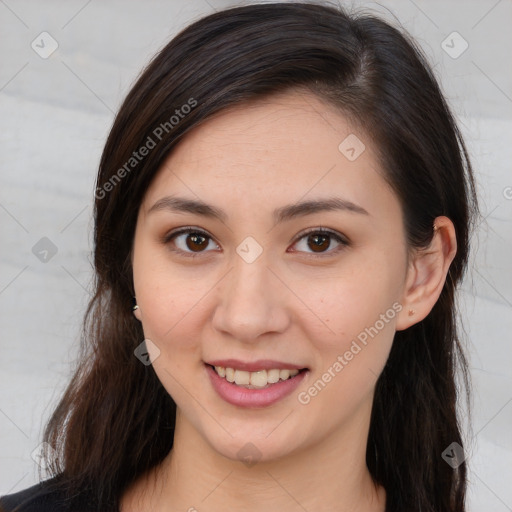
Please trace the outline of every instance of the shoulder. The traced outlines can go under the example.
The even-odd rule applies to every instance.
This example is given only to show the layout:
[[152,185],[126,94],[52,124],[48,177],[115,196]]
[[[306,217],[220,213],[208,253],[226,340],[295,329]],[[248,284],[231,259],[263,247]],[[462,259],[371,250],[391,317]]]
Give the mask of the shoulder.
[[57,478],[55,477],[50,479],[43,481],[35,485],[12,494],[5,495],[0,497],[0,512],[62,512],[66,511],[65,502],[61,493],[52,486],[56,483]]

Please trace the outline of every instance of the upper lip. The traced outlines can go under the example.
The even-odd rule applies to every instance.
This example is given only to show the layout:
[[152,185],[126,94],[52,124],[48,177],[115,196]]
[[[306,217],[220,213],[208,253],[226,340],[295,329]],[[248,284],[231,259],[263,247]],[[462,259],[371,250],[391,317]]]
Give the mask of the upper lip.
[[206,364],[239,370],[251,372],[274,369],[295,369],[300,370],[306,367],[286,362],[271,360],[259,360],[251,362],[246,362],[234,359],[226,359],[224,360],[214,360],[206,362]]

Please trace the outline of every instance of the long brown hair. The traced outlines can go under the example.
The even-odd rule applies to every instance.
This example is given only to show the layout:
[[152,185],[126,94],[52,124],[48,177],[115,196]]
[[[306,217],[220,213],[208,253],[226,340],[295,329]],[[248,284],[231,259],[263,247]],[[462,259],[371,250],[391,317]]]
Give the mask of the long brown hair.
[[117,115],[103,151],[96,185],[94,246],[95,290],[85,316],[80,357],[72,380],[45,428],[44,439],[59,455],[47,461],[58,489],[68,497],[71,511],[75,495],[88,489],[90,500],[89,510],[118,510],[121,494],[139,476],[162,461],[173,446],[176,406],[150,366],[143,365],[133,354],[144,338],[141,325],[132,315],[133,287],[130,255],[138,211],[146,190],[160,166],[184,135],[209,117],[227,107],[293,87],[301,87],[319,96],[367,131],[380,153],[380,163],[402,206],[409,247],[425,247],[431,239],[434,218],[445,214],[455,225],[458,249],[438,302],[424,321],[396,334],[387,364],[377,380],[365,461],[374,480],[386,488],[388,511],[457,512],[465,511],[466,463],[453,467],[443,460],[442,453],[453,441],[463,446],[457,411],[457,369],[467,386],[467,367],[457,334],[456,291],[467,264],[470,229],[478,210],[471,167],[463,141],[426,58],[406,33],[369,14],[350,15],[339,7],[307,3],[284,3],[245,5],[203,17],[183,30],[156,55],[128,94]]

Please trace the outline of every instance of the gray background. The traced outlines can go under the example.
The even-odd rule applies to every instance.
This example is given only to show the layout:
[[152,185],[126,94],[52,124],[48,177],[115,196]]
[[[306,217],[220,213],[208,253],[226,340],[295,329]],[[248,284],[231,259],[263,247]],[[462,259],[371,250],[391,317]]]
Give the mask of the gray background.
[[[205,14],[244,2],[214,0],[174,1],[30,1],[0,0],[0,166],[2,179],[0,190],[0,331],[0,495],[20,490],[38,482],[38,467],[31,454],[37,451],[43,426],[70,377],[70,364],[77,355],[80,323],[89,297],[93,186],[100,154],[115,112],[144,64],[180,29]],[[460,298],[474,387],[473,433],[468,432],[468,454],[470,465],[469,511],[512,511],[511,463],[512,375],[510,333],[512,325],[512,271],[509,263],[512,252],[512,65],[512,4],[511,0],[445,1],[402,0],[343,4],[368,9],[402,25],[415,37],[428,55],[467,140],[477,177],[484,219],[474,239],[474,255]],[[59,44],[56,52],[44,59],[30,46],[44,30]],[[470,47],[455,59],[441,47],[444,39],[457,54],[465,43],[452,33],[457,31]],[[54,255],[48,241],[38,242],[46,236],[57,251]],[[50,40],[45,36],[45,47],[38,51],[48,51]]]

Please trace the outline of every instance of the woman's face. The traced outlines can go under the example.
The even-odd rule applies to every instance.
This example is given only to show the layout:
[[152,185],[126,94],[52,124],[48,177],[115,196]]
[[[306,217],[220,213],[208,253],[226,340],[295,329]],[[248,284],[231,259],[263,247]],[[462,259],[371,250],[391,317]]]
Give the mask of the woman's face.
[[[234,460],[249,456],[268,461],[346,436],[366,437],[375,383],[387,360],[399,315],[407,272],[407,254],[400,202],[384,180],[369,137],[349,125],[345,118],[311,94],[288,92],[222,112],[191,132],[167,159],[149,187],[138,215],[132,258],[136,296],[144,332],[157,376],[178,405],[179,421],[196,432],[215,451]],[[190,233],[177,233],[191,227]]]

